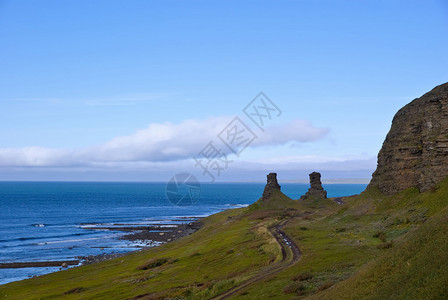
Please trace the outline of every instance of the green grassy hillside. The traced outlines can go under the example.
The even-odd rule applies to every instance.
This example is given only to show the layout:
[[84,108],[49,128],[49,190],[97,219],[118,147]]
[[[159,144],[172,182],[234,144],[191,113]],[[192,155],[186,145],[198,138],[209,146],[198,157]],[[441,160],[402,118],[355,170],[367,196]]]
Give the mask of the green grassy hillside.
[[[290,199],[279,192],[274,195],[276,201],[270,201],[268,206],[258,202],[248,208],[226,211],[204,219],[204,227],[192,235],[164,246],[139,252],[117,259],[0,286],[0,297],[7,299],[134,299],[211,299],[249,280],[250,284],[232,294],[228,298],[247,299],[303,299],[447,299],[448,276],[448,179],[430,193],[420,194],[413,188],[391,197],[384,197],[375,190],[370,190],[358,196],[342,198],[345,204],[339,205],[330,199],[298,202]],[[283,253],[288,246],[274,237],[272,229],[275,224],[286,224],[281,230],[297,244],[301,251],[300,260],[291,262],[291,255]]]
[[389,252],[365,266],[361,271],[351,278],[312,298],[319,299],[448,299],[448,210],[446,209],[418,228],[409,233],[402,241],[397,243]]

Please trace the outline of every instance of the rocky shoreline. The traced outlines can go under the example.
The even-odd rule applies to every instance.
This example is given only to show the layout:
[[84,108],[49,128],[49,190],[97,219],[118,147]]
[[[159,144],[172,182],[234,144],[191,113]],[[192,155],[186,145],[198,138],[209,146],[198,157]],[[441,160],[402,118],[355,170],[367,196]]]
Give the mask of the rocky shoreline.
[[78,260],[66,260],[64,261],[54,261],[32,262],[26,262],[4,263],[0,263],[0,269],[21,268],[26,268],[47,267],[66,267],[70,266],[77,265],[81,262]]
[[[189,223],[156,225],[131,227],[128,226],[120,227],[113,226],[109,227],[100,227],[84,228],[90,230],[103,230],[120,231],[133,232],[119,237],[120,240],[127,240],[141,245],[137,251],[167,243],[186,236],[190,235],[202,227],[202,222],[197,217],[195,221]],[[13,268],[51,267],[56,267],[67,268],[70,266],[87,265],[125,256],[133,252],[121,253],[105,253],[97,255],[79,256],[74,260],[54,261],[22,262],[0,263],[0,269]]]
[[162,243],[166,243],[180,238],[191,234],[198,230],[202,225],[201,221],[197,221],[193,222],[187,223],[182,224],[170,225],[172,227],[168,227],[165,225],[158,225],[148,226],[143,230],[138,229],[134,232],[121,237],[119,238],[123,240],[136,241],[148,241]]
[[[202,221],[194,221],[194,222],[178,224],[162,225],[155,225],[139,227],[101,227],[93,228],[96,229],[104,229],[126,231],[131,231],[133,232],[120,237],[119,239],[134,242],[141,244],[141,249],[157,246],[166,243],[171,242],[180,238],[190,235],[202,227]],[[82,265],[86,265],[95,263],[124,256],[130,253],[113,253],[111,254],[106,254],[94,255],[83,257],[78,257]]]

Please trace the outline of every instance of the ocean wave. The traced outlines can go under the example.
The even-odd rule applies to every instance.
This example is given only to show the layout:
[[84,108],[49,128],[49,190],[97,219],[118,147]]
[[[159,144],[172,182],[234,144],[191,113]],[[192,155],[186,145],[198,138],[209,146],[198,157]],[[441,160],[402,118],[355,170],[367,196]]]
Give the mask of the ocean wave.
[[70,243],[86,241],[91,240],[109,239],[113,237],[109,235],[110,236],[97,237],[93,238],[79,239],[66,240],[52,241],[44,242],[34,243],[34,245],[48,245],[64,243]]
[[39,223],[35,223],[27,225],[29,226],[41,228],[47,227],[56,228],[69,228],[78,227],[80,226],[69,224],[57,224]]
[[128,244],[124,247],[116,247],[119,248],[125,248],[134,247],[138,248],[145,247],[156,247],[161,245],[165,243],[164,242],[148,240],[143,241],[141,240],[137,240],[133,242]]
[[58,235],[44,236],[24,237],[19,237],[17,238],[0,240],[0,242],[7,242],[22,241],[35,240],[42,239],[61,238],[67,237],[78,236],[88,235],[93,234],[90,232],[86,232],[88,233],[75,233],[63,235]]
[[194,219],[207,217],[216,212],[215,209],[211,209],[211,210],[202,214],[189,215],[181,216],[171,216],[170,218],[173,220],[180,221],[184,221],[188,219]]
[[225,206],[230,206],[236,208],[248,207],[250,205],[248,204],[225,204]]

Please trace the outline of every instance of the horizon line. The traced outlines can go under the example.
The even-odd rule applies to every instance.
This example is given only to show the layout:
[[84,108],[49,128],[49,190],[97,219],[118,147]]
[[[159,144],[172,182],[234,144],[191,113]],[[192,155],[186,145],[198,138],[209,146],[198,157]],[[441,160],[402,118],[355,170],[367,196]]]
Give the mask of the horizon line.
[[[11,183],[34,182],[61,183],[121,183],[166,183],[169,181],[153,180],[0,180],[0,183]],[[330,179],[322,180],[322,184],[369,184],[371,179],[363,178],[343,178],[341,179]],[[238,180],[234,181],[227,181],[205,182],[200,182],[200,184],[213,184],[236,183],[266,183],[266,181],[256,180]],[[301,179],[286,179],[284,180],[279,180],[279,183],[287,183],[310,184],[309,180]]]

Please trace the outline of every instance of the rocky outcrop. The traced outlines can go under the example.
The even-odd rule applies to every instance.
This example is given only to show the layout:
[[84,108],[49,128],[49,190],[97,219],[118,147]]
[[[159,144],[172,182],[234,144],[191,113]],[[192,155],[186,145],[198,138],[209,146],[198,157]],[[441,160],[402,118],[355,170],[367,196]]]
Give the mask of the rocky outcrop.
[[326,199],[327,197],[327,192],[323,189],[321,181],[321,174],[317,172],[312,172],[314,173],[309,174],[311,187],[309,189],[306,194],[301,197],[300,200],[306,200],[310,198],[318,199],[319,198]]
[[296,211],[297,202],[285,195],[281,191],[281,187],[277,181],[277,173],[271,173],[267,175],[267,183],[264,190],[262,197],[257,201],[250,206],[257,211],[258,209],[265,210],[281,210],[285,213],[288,213],[289,210]]
[[267,176],[267,183],[264,190],[263,194],[262,199],[265,200],[269,199],[272,194],[273,191],[279,191],[281,190],[281,186],[278,183],[277,178],[277,174],[275,173],[269,173]]
[[412,187],[416,187],[422,192],[428,191],[448,175],[448,82],[435,88],[421,97],[413,101],[398,111],[393,120],[391,128],[378,155],[378,164],[368,188],[377,187],[384,195],[391,195]]

